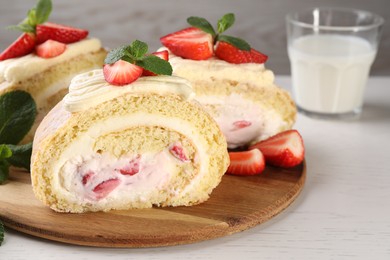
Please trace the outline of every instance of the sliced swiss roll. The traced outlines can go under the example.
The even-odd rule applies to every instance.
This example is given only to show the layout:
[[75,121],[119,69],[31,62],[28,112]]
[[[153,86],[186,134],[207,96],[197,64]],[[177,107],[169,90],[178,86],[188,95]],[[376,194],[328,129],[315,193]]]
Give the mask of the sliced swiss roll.
[[[232,64],[214,57],[204,60],[198,60],[184,59],[170,52],[169,57],[173,70],[173,75],[185,78],[189,80],[196,94],[196,100],[200,102],[211,116],[214,118],[219,125],[227,140],[229,148],[236,148],[250,145],[264,139],[283,131],[291,128],[295,122],[296,114],[296,107],[291,97],[287,91],[279,87],[274,84],[274,75],[272,71],[266,69],[263,64],[250,63],[238,64]],[[165,50],[165,48],[161,48],[160,51]]]
[[234,14],[230,13],[225,15],[218,20],[218,25],[215,29],[205,18],[193,16],[186,20],[192,26],[182,30],[171,33],[160,38],[161,43],[165,46],[158,51],[168,50],[173,70],[173,75],[188,79],[191,83],[196,94],[196,98],[206,109],[218,123],[227,140],[229,149],[244,148],[292,127],[295,122],[296,112],[296,107],[288,92],[274,84],[274,73],[264,66],[268,56],[252,48],[245,40],[224,34],[226,30],[234,24],[235,18]]
[[187,80],[171,76],[158,76],[140,77],[133,82],[119,87],[108,83],[104,78],[111,78],[101,70],[94,70],[80,75],[72,80],[68,95],[44,118],[35,135],[31,168],[32,181],[34,192],[39,199],[56,211],[77,213],[91,211],[105,211],[116,209],[148,208],[154,206],[189,206],[206,201],[212,191],[219,183],[229,164],[226,141],[217,124],[193,99],[193,92]]
[[[22,23],[18,25],[18,28],[26,31],[7,48],[0,53],[0,95],[15,90],[20,90],[28,92],[33,98],[36,104],[38,113],[33,126],[22,142],[24,143],[31,142],[36,129],[43,118],[65,95],[68,91],[68,87],[72,78],[77,74],[101,67],[108,52],[102,46],[100,40],[96,38],[88,37],[89,33],[87,30],[58,24],[50,22],[45,22],[48,18],[51,8],[51,1],[38,1],[37,6],[28,12],[28,16]],[[38,20],[40,23],[36,24]]]

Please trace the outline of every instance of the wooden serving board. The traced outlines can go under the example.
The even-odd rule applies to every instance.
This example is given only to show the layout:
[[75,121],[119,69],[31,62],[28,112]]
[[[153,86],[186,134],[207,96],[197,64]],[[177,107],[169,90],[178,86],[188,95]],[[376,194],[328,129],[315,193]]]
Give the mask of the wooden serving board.
[[6,226],[19,231],[39,237],[72,244],[105,247],[150,247],[176,245],[190,243],[219,237],[242,231],[268,220],[290,205],[298,195],[303,187],[305,181],[306,171],[305,163],[291,169],[283,169],[267,167],[262,175],[241,177],[225,175],[221,183],[213,192],[210,199],[206,202],[199,205],[189,207],[157,208],[138,210],[117,211],[77,214],[57,213],[45,206],[34,197],[28,172],[11,170],[9,182],[0,186],[0,218]]

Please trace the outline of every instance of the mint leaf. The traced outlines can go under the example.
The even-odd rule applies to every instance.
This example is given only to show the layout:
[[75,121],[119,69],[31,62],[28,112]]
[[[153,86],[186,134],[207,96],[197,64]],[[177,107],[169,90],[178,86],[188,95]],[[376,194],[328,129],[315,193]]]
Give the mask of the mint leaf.
[[1,245],[4,240],[4,227],[2,222],[0,220],[0,247]]
[[0,98],[0,144],[16,144],[20,142],[23,138],[29,131],[33,124],[37,113],[35,103],[33,99],[29,93],[22,91],[13,91],[3,94]]
[[142,60],[138,60],[135,64],[158,75],[172,75],[172,68],[169,62],[162,59],[156,56],[152,55],[147,55],[149,56],[145,56]]
[[222,33],[232,26],[233,25],[235,21],[235,17],[233,13],[227,13],[229,14],[225,14],[220,20],[219,18],[217,26],[218,33]]
[[35,27],[31,26],[28,24],[20,24],[16,25],[8,26],[7,29],[12,30],[18,30],[23,32],[34,33],[35,31]]
[[0,184],[2,184],[8,179],[9,175],[9,166],[8,162],[4,160],[0,160]]
[[135,59],[139,59],[141,58],[147,53],[148,49],[148,45],[142,41],[136,40],[130,45],[130,51],[129,49],[131,56],[132,54]]
[[6,161],[13,166],[23,168],[29,171],[30,170],[30,166],[32,150],[32,143],[28,143],[30,144],[18,145],[7,145],[7,147],[10,151],[12,155],[8,157],[7,156]]
[[36,9],[34,8],[32,9],[30,9],[27,13],[27,17],[23,20],[21,24],[30,25],[28,26],[34,27],[34,30],[37,24]]
[[116,48],[111,50],[107,55],[104,61],[105,64],[112,64],[119,60],[123,59],[128,53],[127,49],[127,46],[121,46],[123,47]]
[[6,28],[10,29],[14,29],[19,30],[23,32],[33,32],[35,33],[36,26],[43,23],[47,21],[49,17],[52,10],[52,4],[51,0],[39,0],[36,6],[27,12],[27,16],[22,22],[15,26],[10,26]]
[[10,158],[12,155],[12,151],[7,145],[3,144],[1,144],[0,147],[0,160]]
[[214,37],[216,35],[215,31],[210,23],[204,18],[192,16],[188,18],[187,17],[187,22],[194,27],[198,28],[205,32],[210,34]]
[[250,51],[251,49],[250,45],[244,40],[239,38],[234,37],[225,35],[219,35],[217,39],[217,41],[221,41],[226,42],[233,45],[234,46],[241,50]]
[[51,0],[41,0],[37,3],[36,10],[36,25],[39,24],[41,24],[47,21],[49,17],[52,10],[52,4]]

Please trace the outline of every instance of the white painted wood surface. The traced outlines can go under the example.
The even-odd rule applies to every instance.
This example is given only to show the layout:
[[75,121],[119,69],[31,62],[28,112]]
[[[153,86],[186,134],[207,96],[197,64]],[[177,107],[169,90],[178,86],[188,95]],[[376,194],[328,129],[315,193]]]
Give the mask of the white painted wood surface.
[[[227,33],[247,40],[252,46],[270,56],[267,66],[279,74],[290,75],[289,62],[286,47],[285,17],[287,13],[318,6],[329,6],[354,8],[368,10],[382,15],[386,20],[390,21],[390,0],[287,0],[196,0],[109,0],[53,0],[54,7],[50,20],[54,22],[61,23],[90,30],[90,35],[100,38],[105,46],[112,48],[123,45],[137,39],[145,41],[149,44],[151,50],[155,50],[160,46],[159,37],[188,26],[185,19],[190,16],[201,16],[209,19],[211,23],[215,25],[218,19],[225,13],[232,12],[236,14],[236,24]],[[16,24],[24,18],[28,9],[35,5],[36,0],[0,0],[0,50],[4,49],[19,36],[19,32],[5,30],[6,26]],[[377,58],[372,68],[372,75],[390,75],[390,28],[388,21],[383,29],[383,36]]]
[[[7,229],[4,243],[0,248],[0,260],[26,259],[55,260],[102,259],[236,259],[362,259],[390,260],[390,77],[376,77],[369,80],[365,98],[365,105],[361,119],[356,121],[337,121],[317,120],[299,115],[296,127],[302,134],[306,145],[307,181],[303,192],[293,204],[278,216],[264,224],[240,233],[226,237],[194,244],[170,247],[145,249],[109,249],[74,246],[43,240]],[[278,84],[290,90],[290,78],[277,76]]]

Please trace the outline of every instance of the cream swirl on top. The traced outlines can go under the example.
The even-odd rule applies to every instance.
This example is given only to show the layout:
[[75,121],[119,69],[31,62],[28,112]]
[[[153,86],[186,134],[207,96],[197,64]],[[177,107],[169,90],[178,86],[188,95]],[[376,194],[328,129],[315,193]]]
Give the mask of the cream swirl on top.
[[48,59],[42,58],[34,54],[29,54],[22,57],[11,59],[5,60],[0,62],[0,82],[6,81],[10,83],[15,83],[19,81],[27,79],[38,73],[42,72],[54,65],[73,58],[78,56],[87,52],[95,52],[101,49],[101,43],[99,39],[93,38],[88,38],[75,43],[67,44],[67,48],[64,53],[56,57]]
[[197,60],[185,59],[175,55],[166,48],[162,47],[158,51],[168,50],[169,54],[169,61],[173,69],[173,75],[179,75],[191,81],[229,80],[241,82],[245,82],[258,85],[259,83],[264,86],[271,85],[274,81],[274,74],[272,71],[265,68],[264,64],[251,63],[233,64],[219,59],[215,57],[212,57],[206,60]]
[[118,87],[111,85],[105,81],[102,69],[98,69],[78,75],[72,79],[69,89],[69,93],[64,98],[64,105],[66,110],[70,112],[76,112],[84,110],[127,93],[138,94],[146,93],[167,94],[174,94],[179,96],[185,100],[194,98],[194,93],[189,82],[185,79],[172,76],[155,76],[141,77],[130,84]]

